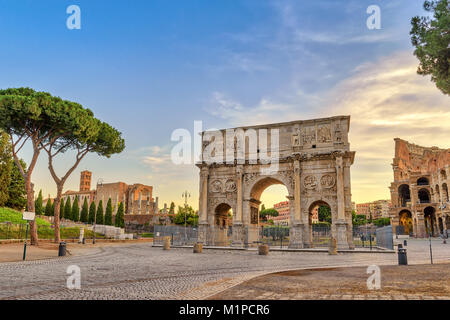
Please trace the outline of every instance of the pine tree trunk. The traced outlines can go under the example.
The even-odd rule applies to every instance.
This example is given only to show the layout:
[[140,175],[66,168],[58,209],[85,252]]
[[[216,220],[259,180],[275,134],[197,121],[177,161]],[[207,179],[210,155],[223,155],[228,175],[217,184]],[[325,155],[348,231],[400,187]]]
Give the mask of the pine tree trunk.
[[57,189],[57,195],[55,199],[55,211],[54,218],[55,238],[55,243],[59,243],[61,241],[60,232],[60,206],[62,195],[62,186],[61,188],[58,184]]
[[[27,175],[26,181],[25,182],[25,186],[27,194],[27,207],[29,212],[35,212],[34,204],[33,189],[31,183],[30,175]],[[37,227],[36,220],[32,221],[30,221],[30,235],[31,245],[38,245],[38,240]]]

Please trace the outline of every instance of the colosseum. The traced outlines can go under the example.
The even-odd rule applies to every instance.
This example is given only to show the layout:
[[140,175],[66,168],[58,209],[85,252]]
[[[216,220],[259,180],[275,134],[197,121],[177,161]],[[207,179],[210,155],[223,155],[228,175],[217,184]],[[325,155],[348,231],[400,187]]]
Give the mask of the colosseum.
[[450,228],[450,207],[448,187],[450,180],[450,149],[441,149],[437,147],[422,147],[396,137],[395,142],[395,156],[393,160],[394,181],[390,187],[392,206],[390,212],[391,220],[397,234],[408,234],[415,237],[436,236],[443,234]]

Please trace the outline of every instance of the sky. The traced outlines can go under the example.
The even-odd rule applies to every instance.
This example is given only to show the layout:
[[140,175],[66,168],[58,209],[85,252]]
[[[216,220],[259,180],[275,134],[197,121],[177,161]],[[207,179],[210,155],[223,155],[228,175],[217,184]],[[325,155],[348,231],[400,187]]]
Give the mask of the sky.
[[[290,0],[202,0],[64,1],[0,0],[0,88],[29,87],[80,103],[94,111],[96,116],[121,131],[126,142],[126,150],[108,159],[92,155],[86,157],[64,186],[66,190],[78,190],[80,170],[93,171],[93,185],[101,179],[104,183],[122,181],[129,184],[142,183],[154,186],[154,197],[159,197],[159,203],[182,203],[182,193],[186,190],[190,192],[189,204],[198,207],[198,169],[193,165],[175,165],[170,159],[171,150],[177,142],[170,139],[175,129],[184,128],[193,133],[195,121],[202,121],[203,129],[231,127],[344,115],[351,115],[350,137],[351,149],[357,153],[352,170],[352,200],[358,203],[390,198],[388,187],[393,178],[391,165],[394,154],[394,138],[399,137],[420,145],[448,148],[450,112],[449,97],[442,94],[428,78],[416,74],[418,60],[414,57],[409,35],[411,17],[424,14],[421,0],[318,0],[312,1]],[[39,190],[54,197],[56,188],[47,168],[47,156],[42,153],[32,179]],[[269,188],[263,195],[262,200],[268,208],[275,202],[285,200],[285,186]],[[367,8],[375,3],[381,10],[381,29],[369,30],[366,24],[368,17]],[[81,11],[81,29],[67,29],[66,22],[70,15],[65,11],[69,5],[78,5]],[[73,158],[69,154],[59,159],[57,167],[61,175]],[[26,162],[31,157],[29,147],[21,155]]]

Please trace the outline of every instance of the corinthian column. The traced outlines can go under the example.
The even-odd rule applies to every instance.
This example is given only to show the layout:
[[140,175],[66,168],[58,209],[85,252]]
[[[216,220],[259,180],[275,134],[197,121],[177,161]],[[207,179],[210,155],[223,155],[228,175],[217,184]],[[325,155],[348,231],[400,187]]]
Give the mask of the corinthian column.
[[342,156],[338,156],[336,159],[336,174],[337,196],[337,204],[338,214],[337,216],[339,221],[344,221],[345,219],[345,205],[344,184],[344,173],[343,160]]
[[243,222],[243,167],[240,165],[236,167],[236,190],[237,194],[236,199],[236,212],[233,217],[232,242],[232,246],[241,247],[244,245],[244,238],[245,236]]
[[209,171],[208,167],[204,167],[201,169],[200,176],[200,195],[199,200],[200,218],[200,222],[203,223],[207,223],[207,216],[208,186],[208,181]]
[[208,235],[209,233],[207,208],[208,198],[208,183],[209,169],[207,166],[203,166],[200,170],[199,193],[199,217],[198,238],[198,242],[203,243],[207,245],[211,245]]
[[299,248],[310,247],[311,245],[310,237],[307,236],[308,232],[308,223],[302,220],[301,209],[301,168],[299,159],[294,159],[293,165],[294,165],[293,177],[294,181],[294,195],[292,201],[294,202],[292,206],[294,210],[293,214],[291,214],[292,220],[290,226],[290,239],[289,248]]
[[242,166],[238,166],[236,169],[236,189],[237,194],[236,213],[235,222],[238,223],[242,223],[243,217],[243,192],[242,188],[243,170]]
[[294,206],[295,210],[294,215],[294,222],[304,222],[302,221],[301,210],[301,180],[300,175],[301,177],[300,166],[300,161],[295,159],[294,164]]
[[338,249],[349,249],[348,232],[350,227],[345,219],[345,194],[344,187],[345,183],[344,176],[344,161],[342,155],[336,157],[336,176],[337,198],[337,221],[332,223],[335,225],[335,234],[332,236],[336,237]]

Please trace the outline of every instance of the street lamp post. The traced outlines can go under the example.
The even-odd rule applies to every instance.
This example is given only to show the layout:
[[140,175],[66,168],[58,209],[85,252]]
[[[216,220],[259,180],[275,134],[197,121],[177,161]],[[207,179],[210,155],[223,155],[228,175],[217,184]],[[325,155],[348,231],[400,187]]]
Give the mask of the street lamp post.
[[187,198],[191,196],[189,192],[188,194],[188,191],[184,191],[186,192],[183,192],[182,196],[185,200],[184,207],[185,205],[184,216],[185,216],[184,223],[185,224],[184,229],[185,236],[184,237],[184,241],[186,245],[187,243],[187,229],[186,231],[187,225],[187,221],[186,217],[187,211]]

